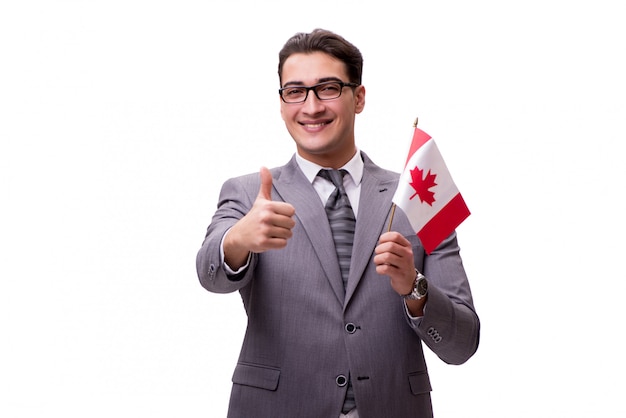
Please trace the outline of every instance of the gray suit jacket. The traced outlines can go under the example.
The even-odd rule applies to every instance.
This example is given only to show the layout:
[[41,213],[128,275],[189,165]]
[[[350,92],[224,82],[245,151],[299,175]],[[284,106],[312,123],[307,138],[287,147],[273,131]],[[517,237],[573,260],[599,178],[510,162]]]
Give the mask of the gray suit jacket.
[[392,229],[401,232],[413,245],[415,265],[429,280],[429,294],[424,317],[418,327],[409,322],[402,298],[392,290],[388,278],[377,274],[371,258],[379,237],[387,229],[394,192],[397,186],[398,174],[380,169],[363,152],[364,170],[349,281],[344,291],[331,233],[323,205],[315,191],[298,167],[294,157],[287,165],[272,170],[273,181],[272,200],[288,202],[294,206],[296,223],[292,237],[285,248],[252,255],[250,267],[237,278],[228,277],[220,263],[220,242],[225,232],[249,210],[256,198],[260,186],[259,175],[253,174],[228,180],[223,186],[218,207],[197,257],[197,269],[201,285],[212,292],[223,293],[239,291],[248,317],[248,324],[239,359],[232,378],[233,385],[229,409],[229,417],[338,418],[346,391],[341,376],[351,376],[360,418],[376,418],[431,417],[430,383],[422,349],[422,341],[446,363],[459,364],[470,358],[477,349],[479,337],[479,320],[474,310],[470,288],[462,265],[455,233],[430,255],[426,255],[404,213],[397,208]]

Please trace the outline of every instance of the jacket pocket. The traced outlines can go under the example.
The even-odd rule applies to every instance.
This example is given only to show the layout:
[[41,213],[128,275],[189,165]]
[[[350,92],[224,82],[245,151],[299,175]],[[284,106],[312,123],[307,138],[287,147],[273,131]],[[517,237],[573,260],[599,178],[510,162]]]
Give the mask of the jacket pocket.
[[255,387],[273,391],[277,389],[280,375],[280,371],[279,369],[266,366],[243,363],[238,363],[235,369],[232,379],[232,383]]
[[427,371],[418,372],[409,374],[409,381],[411,392],[415,395],[427,393],[433,390],[432,389]]

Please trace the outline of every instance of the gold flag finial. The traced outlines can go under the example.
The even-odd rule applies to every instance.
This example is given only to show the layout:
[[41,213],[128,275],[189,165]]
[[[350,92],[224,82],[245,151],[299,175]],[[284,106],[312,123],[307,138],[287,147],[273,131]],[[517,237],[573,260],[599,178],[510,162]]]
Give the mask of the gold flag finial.
[[418,117],[416,117],[414,123],[413,122],[413,127],[416,128],[418,124]]

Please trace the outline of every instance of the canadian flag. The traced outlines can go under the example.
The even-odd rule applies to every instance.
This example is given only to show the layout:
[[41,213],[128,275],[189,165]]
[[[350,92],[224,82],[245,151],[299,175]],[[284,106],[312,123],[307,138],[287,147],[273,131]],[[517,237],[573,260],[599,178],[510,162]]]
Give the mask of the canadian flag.
[[421,242],[428,255],[463,222],[471,214],[455,184],[433,139],[416,126],[404,170],[400,178],[398,187],[393,198],[393,202],[404,211]]

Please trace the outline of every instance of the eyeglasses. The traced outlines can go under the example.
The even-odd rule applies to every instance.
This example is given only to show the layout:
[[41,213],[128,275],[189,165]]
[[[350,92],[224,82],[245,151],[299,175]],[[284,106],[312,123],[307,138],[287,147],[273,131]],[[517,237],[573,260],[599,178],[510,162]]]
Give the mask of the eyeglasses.
[[345,83],[341,81],[330,81],[317,84],[309,87],[305,86],[292,86],[281,88],[279,90],[280,98],[286,103],[292,104],[305,102],[308,96],[309,91],[313,91],[316,97],[320,100],[332,100],[340,97],[344,87],[356,87],[360,85],[356,83]]

